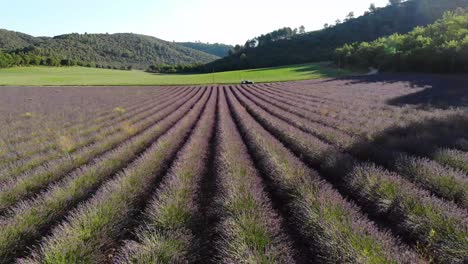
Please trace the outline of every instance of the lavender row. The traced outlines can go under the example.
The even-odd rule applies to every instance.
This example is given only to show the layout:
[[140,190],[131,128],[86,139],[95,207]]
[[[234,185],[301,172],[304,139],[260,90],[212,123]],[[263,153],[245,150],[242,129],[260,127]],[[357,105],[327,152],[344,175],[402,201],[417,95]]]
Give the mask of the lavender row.
[[10,179],[2,184],[0,190],[0,211],[3,212],[9,207],[13,205],[22,199],[33,195],[46,187],[50,184],[59,180],[69,173],[73,170],[90,162],[94,159],[117,147],[127,140],[151,127],[156,122],[158,122],[185,103],[185,99],[180,99],[181,101],[176,104],[166,108],[156,115],[150,116],[135,127],[135,133],[128,134],[118,134],[103,141],[84,149],[75,156],[68,157],[50,162],[46,165],[38,168],[30,173],[26,173],[19,177]]
[[[463,121],[463,114],[458,111],[435,111],[436,114],[424,118],[416,113],[414,115],[406,112],[401,116],[394,117],[386,115],[378,117],[380,111],[366,108],[363,112],[350,111],[346,106],[340,107],[323,108],[323,106],[316,106],[313,102],[303,99],[299,96],[295,95],[288,96],[283,93],[277,94],[271,90],[266,90],[262,89],[262,97],[268,97],[273,99],[281,107],[287,108],[291,106],[299,108],[301,113],[309,118],[323,120],[328,124],[345,132],[353,132],[356,134],[363,134],[370,137],[382,130],[394,127],[397,121],[400,128],[402,126],[400,117],[411,117],[403,123],[409,123],[413,124],[418,122],[422,119],[427,120],[431,120],[435,119],[428,128],[416,127],[412,128],[403,128],[408,136],[415,135],[418,137],[410,138],[401,144],[403,146],[421,137],[421,128],[427,131],[431,131],[431,135],[426,136],[424,139],[427,143],[438,144],[437,140],[444,141],[439,143],[450,144],[450,139],[458,133],[459,137],[467,134],[463,132],[468,128],[466,125],[467,120]],[[452,126],[450,130],[446,130],[447,124],[437,122],[437,119],[447,119],[447,117],[455,117],[460,120],[454,120],[449,124],[456,124],[458,128]],[[434,133],[438,133],[437,138],[429,138],[428,136],[435,137]],[[347,125],[343,127],[343,122]],[[411,133],[410,129],[416,133]],[[438,124],[437,127],[434,123]],[[417,143],[412,144],[417,145]]]
[[[52,186],[35,198],[21,203],[15,207],[5,216],[0,220],[0,261],[9,262],[15,257],[24,255],[28,247],[35,243],[43,233],[48,231],[55,222],[61,220],[68,212],[81,202],[89,198],[102,183],[113,178],[114,174],[124,168],[157,140],[160,136],[164,134],[185,116],[200,98],[198,97],[190,100],[176,111],[170,114],[165,118],[148,129],[140,135],[127,142],[117,149],[108,153],[93,163],[78,169],[56,184]],[[207,94],[201,89],[198,93],[205,93],[202,100],[207,100]]]
[[18,161],[47,151],[54,151],[59,153],[71,153],[81,146],[92,143],[96,136],[112,133],[108,129],[115,127],[115,124],[124,121],[130,117],[149,110],[154,107],[157,102],[167,98],[164,96],[175,97],[180,92],[175,92],[177,93],[161,95],[164,98],[157,98],[156,102],[151,99],[144,103],[137,103],[138,107],[133,107],[133,109],[120,108],[116,108],[112,111],[115,115],[106,116],[106,118],[97,118],[85,126],[75,126],[69,129],[57,129],[44,135],[43,137],[32,137],[28,135],[29,138],[34,140],[24,142],[20,144],[9,146],[9,148],[14,150],[9,157],[4,157],[2,163]]
[[241,88],[240,92],[249,99],[248,104],[253,105],[255,104],[268,113],[286,122],[331,144],[342,148],[347,152],[352,154],[364,160],[370,160],[375,162],[399,173],[406,178],[416,183],[426,189],[443,198],[454,201],[464,208],[468,208],[468,182],[463,173],[450,168],[446,168],[433,161],[410,156],[406,154],[390,148],[385,148],[367,141],[359,141],[347,135],[312,122],[304,118],[295,115],[274,106],[262,99],[251,95]]
[[[364,131],[358,126],[350,129],[361,129],[361,131],[368,134],[372,132],[374,133],[397,124],[401,127],[405,124],[411,124],[418,123],[422,120],[435,120],[431,123],[439,124],[440,128],[433,124],[424,131],[430,131],[430,137],[435,133],[440,134],[432,144],[438,144],[437,140],[456,146],[455,140],[450,140],[458,133],[460,137],[466,136],[466,115],[463,109],[435,110],[429,112],[411,108],[406,106],[404,107],[392,108],[391,112],[383,111],[366,104],[371,101],[370,98],[366,101],[361,103],[362,109],[350,109],[348,105],[354,102],[348,99],[343,105],[331,107],[323,113],[323,106],[316,106],[313,100],[303,99],[301,94],[292,93],[289,97],[291,101],[299,102],[302,104],[315,107],[315,111],[319,110],[323,114],[330,115],[334,118],[337,117],[348,120],[348,123],[352,124],[357,120],[362,120],[361,126],[366,123],[373,122],[381,128],[371,126]],[[436,120],[447,119],[451,116],[462,118],[464,117],[464,121],[458,122],[452,122],[448,125],[441,123]],[[425,128],[415,127],[411,129],[417,133],[409,133],[406,131],[408,135],[421,135],[421,129]],[[281,94],[280,98],[283,99],[289,91],[284,88],[277,92]],[[336,95],[341,95],[346,88],[342,87]],[[406,141],[409,142],[420,137],[415,137]],[[385,109],[390,106],[381,104]],[[272,92],[271,88],[267,93]],[[334,112],[341,112],[341,115]],[[425,138],[427,142],[430,138]],[[423,134],[426,137],[429,135]]]
[[[79,147],[76,140],[85,141],[86,137],[90,137],[96,134],[96,130],[104,128],[112,124],[113,120],[118,118],[123,119],[126,114],[122,114],[123,108],[118,108],[119,111],[112,110],[115,116],[111,117],[107,121],[100,118],[97,123],[88,127],[84,127],[80,130],[72,129],[68,130],[64,128],[62,120],[58,120],[51,124],[48,122],[37,124],[29,124],[29,127],[35,130],[33,133],[28,133],[23,137],[26,139],[18,143],[12,143],[8,141],[4,141],[4,148],[9,150],[3,154],[3,158],[0,163],[0,168],[4,170],[9,168],[22,166],[25,163],[31,162],[31,167],[43,161],[41,153],[48,154],[61,155],[73,152]],[[91,116],[87,119],[93,119]]]
[[[121,110],[127,109],[132,109],[144,102],[149,104],[150,100],[141,100],[146,97],[138,95],[134,96],[117,97],[118,92],[114,91],[111,96],[100,89],[98,93],[91,89],[72,92],[64,92],[68,97],[59,96],[53,101],[54,95],[53,91],[47,91],[55,88],[47,88],[43,94],[49,95],[45,98],[28,98],[26,102],[18,102],[14,109],[21,109],[21,105],[27,102],[28,108],[31,103],[29,100],[33,100],[38,106],[34,107],[36,111],[26,110],[32,112],[21,113],[21,116],[14,118],[21,127],[17,127],[13,124],[9,123],[7,130],[11,134],[4,134],[8,143],[13,144],[29,141],[34,137],[34,141],[39,139],[58,130],[65,130],[78,131],[91,125],[95,121],[99,122],[106,119],[119,115]],[[150,93],[153,96],[162,96],[173,90],[165,88],[166,89],[156,89]],[[62,101],[71,104],[72,106],[66,105],[57,109]],[[13,102],[22,96],[18,96],[10,98]],[[92,100],[98,98],[94,104]],[[103,112],[103,106],[107,107]],[[86,101],[86,107],[83,106]]]
[[[400,83],[391,84],[383,82],[376,82],[380,85],[377,89],[375,84],[369,83],[355,83],[344,80],[335,80],[331,81],[323,80],[310,80],[312,81],[300,82],[276,86],[273,87],[293,92],[298,95],[304,97],[317,98],[328,102],[332,104],[351,107],[355,110],[362,109],[371,109],[386,112],[389,114],[401,112],[400,107],[383,103],[396,97],[407,95],[415,90],[408,89]],[[427,111],[420,109],[407,108],[403,110],[416,112],[423,115],[432,115],[431,111]]]
[[191,249],[194,242],[194,235],[191,229],[191,225],[198,210],[197,195],[200,190],[201,179],[208,172],[210,149],[210,140],[214,134],[217,88],[213,88],[213,94],[196,127],[191,137],[184,147],[179,152],[178,157],[165,177],[161,186],[145,211],[145,224],[141,225],[136,232],[137,240],[126,241],[125,245],[113,262],[117,263],[179,263],[188,262],[195,257]]
[[[395,120],[388,117],[378,119],[367,116],[362,116],[368,120],[375,120],[379,122],[379,127],[366,128],[365,122],[359,122],[357,126],[353,122],[357,117],[353,116],[352,121],[348,121],[354,125],[342,127],[333,119],[341,117],[324,118],[328,124],[332,124],[332,126],[345,132],[352,131],[356,134],[363,134],[373,138],[374,141],[388,148],[395,148],[415,154],[433,159],[442,164],[450,166],[468,172],[468,159],[465,152],[454,149],[446,148],[446,146],[454,148],[461,148],[458,143],[459,139],[464,137],[468,128],[468,120],[464,114],[457,111],[454,112],[443,113],[429,119],[425,119],[422,123],[419,117],[409,125],[398,124],[395,128]],[[293,108],[305,108],[309,113],[302,111],[298,114],[314,121],[321,121],[321,117],[315,118],[316,113],[298,103],[301,98],[296,98],[281,106],[292,111]],[[352,111],[346,110],[342,117],[349,120],[348,116],[352,115]],[[379,129],[386,129],[386,133],[382,135]],[[278,98],[271,96],[274,99],[282,101],[283,97]],[[298,109],[294,109],[294,113],[298,113]],[[372,115],[377,114],[373,110]],[[427,131],[422,134],[421,131]]]
[[[287,87],[281,86],[282,87],[270,86],[269,85],[268,90],[272,90],[282,94],[298,98],[311,103],[318,104],[322,107],[328,107],[338,109],[349,109],[352,114],[358,112],[365,113],[371,110],[376,111],[383,115],[390,116],[398,113],[398,109],[396,108],[377,103],[376,100],[354,100],[356,92],[347,93],[351,92],[341,88],[337,91],[329,90],[325,93],[320,87],[313,87],[313,89],[307,89],[311,87],[306,85],[299,87],[295,87],[292,85],[288,85]],[[321,92],[316,92],[317,89]]]
[[[468,128],[468,120],[466,116],[458,111],[440,114],[422,122],[418,120],[408,125],[399,124],[395,127],[395,120],[387,117],[378,119],[378,118],[367,116],[362,116],[367,120],[374,120],[371,122],[379,122],[377,127],[367,127],[366,122],[358,122],[358,124],[354,124],[355,116],[345,125],[334,119],[350,119],[347,117],[353,113],[346,109],[342,116],[332,114],[328,117],[317,115],[318,110],[311,109],[300,102],[301,98],[293,98],[285,101],[284,96],[274,96],[265,92],[261,93],[261,97],[267,97],[271,99],[269,102],[282,109],[288,111],[315,122],[333,127],[347,133],[352,133],[357,136],[366,135],[365,139],[370,138],[377,143],[382,145],[387,148],[395,148],[415,154],[433,159],[442,164],[463,170],[466,174],[468,171],[468,159],[465,152],[454,149],[447,148],[446,146],[454,148],[464,148],[459,146],[459,139],[464,137]],[[377,114],[373,110],[372,115]],[[423,133],[420,131],[431,131]],[[380,132],[384,129],[385,133]]]
[[253,104],[246,103],[241,94],[237,93],[243,104],[259,123],[267,129],[310,165],[318,169],[324,177],[338,187],[340,191],[354,199],[368,214],[381,219],[399,236],[403,237],[410,244],[416,246],[422,257],[432,259],[439,263],[460,262],[467,254],[468,242],[466,238],[468,234],[468,227],[466,210],[462,210],[451,204],[443,202],[405,180],[380,168],[358,162],[350,155],[341,153],[333,147],[273,116],[260,109]]
[[328,184],[320,179],[320,175],[307,167],[255,121],[240,104],[231,92],[228,97],[236,119],[248,143],[251,147],[262,168],[269,173],[271,179],[275,184],[276,190],[283,193],[291,201],[286,205],[292,208],[296,218],[302,227],[302,234],[309,245],[315,252],[319,261],[330,263],[357,262],[366,263],[415,263],[420,262],[417,256],[394,240],[388,233],[380,231],[360,213],[356,207],[345,200]]
[[45,148],[58,147],[58,149],[52,149],[47,152],[43,153],[38,145],[32,145],[33,152],[31,157],[20,160],[11,164],[0,170],[0,182],[8,179],[15,175],[21,174],[40,166],[49,161],[79,152],[85,148],[111,137],[116,137],[117,134],[121,134],[121,138],[125,135],[130,136],[138,132],[138,127],[140,123],[152,115],[156,114],[171,103],[177,102],[182,96],[164,100],[164,103],[151,106],[140,113],[123,117],[119,121],[122,123],[110,124],[104,124],[103,129],[95,131],[93,135],[88,135],[88,137],[79,138],[75,138],[72,136],[60,136],[56,139],[58,146],[54,143],[50,144],[46,144]]
[[[380,118],[377,124],[375,119],[363,119],[361,114],[355,117],[353,111],[349,109],[332,106],[320,103],[316,103],[312,100],[304,99],[300,97],[265,89],[254,89],[263,98],[268,99],[278,107],[288,108],[292,105],[298,108],[297,112],[305,116],[311,120],[326,125],[331,126],[349,134],[364,134],[389,125],[388,123],[391,119],[386,118],[382,120]],[[354,117],[349,118],[349,114]]]
[[164,175],[165,170],[172,162],[177,153],[190,135],[193,128],[198,121],[209,97],[208,93],[203,100],[199,100],[192,110],[173,127],[153,144],[141,157],[129,166],[114,179],[102,186],[93,198],[72,212],[62,224],[54,229],[51,236],[45,239],[40,248],[34,255],[25,262],[30,263],[55,263],[59,262],[72,263],[79,261],[101,263],[108,260],[110,250],[118,245],[118,241],[124,236],[126,228],[131,229],[132,220],[145,202],[146,198],[150,196],[155,187]]
[[217,243],[219,248],[219,260],[224,263],[245,263],[249,262],[258,263],[293,263],[293,253],[288,236],[281,228],[281,220],[273,210],[269,200],[263,189],[263,184],[250,158],[246,148],[229,112],[225,95],[223,90],[220,97],[219,110],[218,141],[216,152],[216,171],[219,176],[220,192],[218,200],[223,209],[222,218],[219,229],[221,233],[221,240]]

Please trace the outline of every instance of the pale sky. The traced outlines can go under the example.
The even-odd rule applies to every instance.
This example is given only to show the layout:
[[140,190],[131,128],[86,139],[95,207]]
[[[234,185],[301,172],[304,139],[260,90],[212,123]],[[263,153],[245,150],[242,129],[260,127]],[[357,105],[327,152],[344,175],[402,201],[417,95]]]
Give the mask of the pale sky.
[[388,0],[288,0],[284,1],[266,0],[239,0],[233,1],[213,0],[73,0],[0,0],[1,13],[0,18],[0,28],[17,31],[37,36],[51,36],[73,32],[84,33],[109,33],[130,32],[154,36],[169,41],[198,41],[214,43],[243,44],[248,39],[287,26],[294,28],[304,25],[308,31],[322,28],[325,23],[333,23],[337,19],[343,20],[350,11],[354,12],[356,16],[362,15],[373,2],[379,7],[387,5]]

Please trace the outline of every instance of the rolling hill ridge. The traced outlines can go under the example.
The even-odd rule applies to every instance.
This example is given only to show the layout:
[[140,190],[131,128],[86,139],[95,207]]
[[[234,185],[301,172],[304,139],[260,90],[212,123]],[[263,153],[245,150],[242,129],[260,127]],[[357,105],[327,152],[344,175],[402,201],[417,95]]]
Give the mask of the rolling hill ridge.
[[54,57],[60,60],[65,59],[76,61],[93,66],[116,67],[126,67],[130,66],[134,68],[146,69],[149,65],[160,64],[176,65],[179,64],[197,64],[210,62],[218,58],[217,56],[153,37],[144,35],[127,33],[107,34],[77,34],[77,33],[61,35],[53,37],[35,37],[22,33],[5,30],[0,30],[0,49],[18,54],[25,53],[37,55],[43,57]]

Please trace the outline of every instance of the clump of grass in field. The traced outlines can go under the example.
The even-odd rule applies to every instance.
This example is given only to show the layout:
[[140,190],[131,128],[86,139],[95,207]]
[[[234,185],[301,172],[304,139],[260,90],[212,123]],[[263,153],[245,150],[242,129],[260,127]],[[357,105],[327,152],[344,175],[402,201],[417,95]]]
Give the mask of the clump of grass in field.
[[25,118],[30,119],[36,116],[35,115],[35,114],[31,112],[26,112],[20,115]]
[[123,122],[120,126],[121,131],[128,135],[135,135],[137,133],[138,129],[130,122],[126,121],[127,122]]
[[328,116],[330,113],[331,112],[327,109],[324,109],[320,110],[321,115],[324,116]]
[[57,141],[58,146],[60,150],[66,153],[70,153],[74,151],[76,148],[76,142],[68,135],[59,135]]
[[127,110],[125,108],[121,107],[116,107],[112,110],[115,112],[119,114],[124,114]]

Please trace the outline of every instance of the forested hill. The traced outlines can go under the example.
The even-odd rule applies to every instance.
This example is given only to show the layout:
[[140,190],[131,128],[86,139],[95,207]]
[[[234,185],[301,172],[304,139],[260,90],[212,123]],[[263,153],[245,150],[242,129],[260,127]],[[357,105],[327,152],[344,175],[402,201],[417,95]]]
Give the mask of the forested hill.
[[3,29],[0,29],[0,49],[8,50],[22,48],[32,45],[34,45],[41,41],[41,39],[23,33],[11,31]]
[[146,69],[149,65],[160,64],[170,64],[168,65],[206,63],[216,59],[219,57],[179,45],[175,43],[169,42],[148,36],[128,33],[112,34],[69,34],[57,36],[52,38],[44,37],[34,37],[21,33],[4,30],[0,30],[0,48],[5,52],[12,54],[24,54],[30,57],[37,56],[43,58],[53,58],[54,61],[72,61],[73,63],[84,64],[92,66],[115,67],[119,68],[131,66],[134,68]]
[[380,37],[389,35],[393,33],[407,33],[417,26],[423,26],[429,24],[442,17],[444,11],[453,10],[459,7],[468,7],[468,0],[411,0],[404,2],[393,0],[394,4],[383,8],[372,8],[363,16],[355,18],[351,15],[342,22],[329,26],[321,30],[307,33],[275,38],[269,41],[264,37],[272,34],[265,35],[248,42],[232,55],[208,64],[202,69],[206,71],[221,71],[237,69],[256,68],[310,62],[332,60],[335,49],[347,43],[375,40]]
[[233,49],[233,46],[224,44],[216,43],[212,44],[199,42],[179,42],[177,44],[190,48],[204,52],[210,54],[220,57],[224,57],[228,55],[229,51]]

